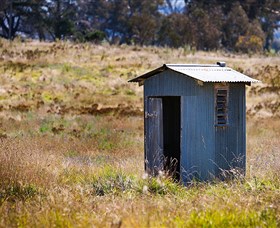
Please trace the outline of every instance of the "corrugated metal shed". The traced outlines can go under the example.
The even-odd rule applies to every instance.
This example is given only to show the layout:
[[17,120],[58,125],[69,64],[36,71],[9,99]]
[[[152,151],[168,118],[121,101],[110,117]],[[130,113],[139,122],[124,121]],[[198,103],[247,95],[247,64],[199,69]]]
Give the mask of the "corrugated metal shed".
[[196,64],[164,64],[163,66],[133,79],[128,82],[139,82],[140,85],[142,85],[143,81],[148,78],[159,73],[169,69],[171,70],[204,82],[241,82],[245,83],[260,82],[257,80],[249,77],[228,67],[225,67],[217,64],[217,65],[208,64],[204,65]]
[[[204,180],[210,180],[214,178],[219,178],[223,179],[232,174],[232,171],[245,175],[246,165],[246,102],[245,85],[260,81],[251,78],[230,68],[222,61],[212,65],[184,64],[166,64],[152,71],[131,80],[129,82],[137,82],[144,87],[144,124],[145,136],[144,140],[145,148],[145,170],[154,176],[161,170],[166,171],[178,180],[187,183],[195,179]],[[176,175],[174,176],[174,166]]]

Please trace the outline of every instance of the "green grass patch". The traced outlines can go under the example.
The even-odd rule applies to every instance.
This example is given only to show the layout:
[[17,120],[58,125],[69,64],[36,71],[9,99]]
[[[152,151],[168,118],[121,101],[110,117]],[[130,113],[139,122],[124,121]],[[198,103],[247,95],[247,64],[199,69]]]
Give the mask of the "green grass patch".
[[204,211],[192,211],[188,219],[184,218],[177,217],[173,220],[177,227],[278,227],[279,223],[277,222],[276,215],[275,211],[271,209],[264,209],[259,211],[251,210],[242,210],[230,209],[226,210],[224,209],[220,210],[216,209],[208,209]]
[[39,193],[39,191],[35,185],[28,184],[28,185],[15,184],[2,189],[1,191],[0,189],[0,203],[6,201],[6,200],[9,201],[13,202],[18,200],[22,200],[24,201],[28,199],[33,197]]

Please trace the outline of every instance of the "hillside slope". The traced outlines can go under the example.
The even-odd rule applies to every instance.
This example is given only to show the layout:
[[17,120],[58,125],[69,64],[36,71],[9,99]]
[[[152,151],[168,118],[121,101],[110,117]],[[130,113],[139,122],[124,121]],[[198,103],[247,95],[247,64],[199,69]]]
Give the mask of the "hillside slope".
[[[280,168],[279,71],[279,57],[235,55],[226,53],[191,52],[186,49],[176,49],[149,47],[99,45],[64,43],[15,42],[9,43],[0,39],[0,227],[243,227],[280,227]],[[143,122],[142,88],[126,81],[165,63],[214,63],[218,61],[226,61],[228,65],[264,82],[247,88],[247,168],[245,178],[233,169],[234,179],[222,182],[218,180],[208,183],[192,182],[186,187],[174,182],[165,173],[155,178],[149,177],[144,173]]]
[[[36,111],[63,114],[67,113],[78,114],[99,114],[113,112],[125,114],[132,113],[137,114],[141,113],[142,103],[142,89],[135,85],[127,83],[127,80],[166,63],[215,63],[219,61],[226,61],[229,66],[251,76],[262,80],[267,84],[257,85],[249,95],[248,109],[250,114],[256,114],[261,109],[265,109],[265,115],[280,115],[279,107],[274,107],[280,104],[275,99],[280,96],[275,92],[280,88],[279,76],[280,72],[278,66],[280,62],[279,57],[254,56],[250,58],[246,55],[236,55],[218,52],[217,53],[199,52],[193,53],[186,49],[175,49],[151,47],[94,45],[88,44],[57,43],[19,42],[10,43],[2,40],[0,44],[0,72],[1,76],[0,105],[2,110]],[[260,108],[260,100],[256,97],[260,94],[263,103]]]

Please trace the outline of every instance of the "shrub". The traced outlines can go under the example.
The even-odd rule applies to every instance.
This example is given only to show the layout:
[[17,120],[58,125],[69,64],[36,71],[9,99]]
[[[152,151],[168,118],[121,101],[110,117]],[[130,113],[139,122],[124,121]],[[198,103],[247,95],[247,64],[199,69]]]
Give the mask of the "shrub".
[[33,197],[34,196],[38,193],[36,186],[32,185],[22,185],[18,183],[18,184],[13,185],[0,190],[0,203],[6,200],[14,202],[12,201],[14,201],[18,199],[23,201]]
[[258,52],[262,51],[263,47],[263,42],[262,38],[259,37],[255,35],[246,35],[244,36],[239,36],[236,46],[236,48],[237,50],[245,53]]
[[99,43],[100,42],[104,40],[106,36],[104,32],[103,31],[95,30],[96,31],[91,31],[86,34],[85,35],[85,40],[89,42]]

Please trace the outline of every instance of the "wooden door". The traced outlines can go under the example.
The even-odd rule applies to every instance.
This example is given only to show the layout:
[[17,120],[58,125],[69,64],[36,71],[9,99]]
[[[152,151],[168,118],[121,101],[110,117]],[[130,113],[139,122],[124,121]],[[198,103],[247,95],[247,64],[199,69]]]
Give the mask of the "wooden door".
[[162,98],[154,97],[148,97],[146,105],[145,118],[145,169],[149,174],[153,175],[157,175],[159,171],[163,169],[164,167],[163,143],[163,109]]

